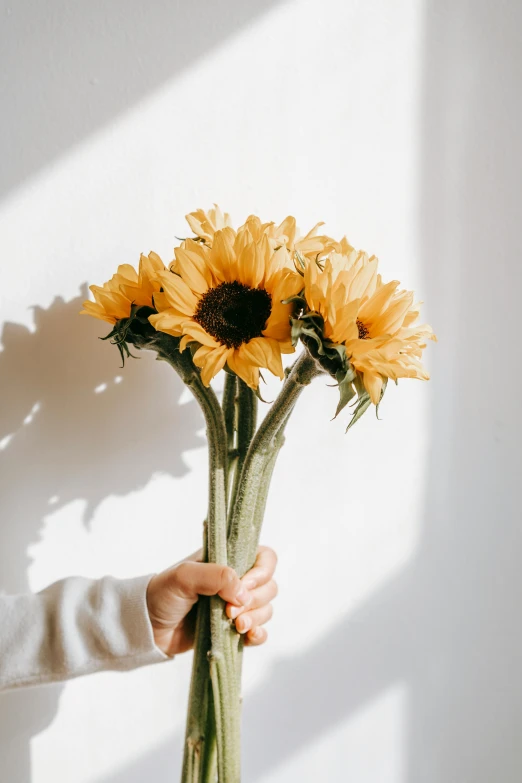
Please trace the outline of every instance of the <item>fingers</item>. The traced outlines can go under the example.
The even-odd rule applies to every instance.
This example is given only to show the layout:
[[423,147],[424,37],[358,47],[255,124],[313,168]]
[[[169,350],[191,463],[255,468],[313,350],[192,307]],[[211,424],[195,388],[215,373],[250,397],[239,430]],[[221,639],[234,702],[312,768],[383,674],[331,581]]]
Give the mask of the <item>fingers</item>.
[[244,641],[245,645],[252,646],[258,646],[266,642],[268,635],[266,629],[262,627],[257,627],[245,633]]
[[235,625],[238,632],[244,634],[245,645],[256,646],[264,643],[267,638],[267,631],[261,626],[272,618],[273,610],[271,602],[276,596],[278,589],[273,577],[277,563],[277,557],[274,551],[268,547],[260,546],[254,565],[241,579],[241,583],[249,592],[247,600],[241,605],[228,603],[226,607],[226,614],[231,620],[235,620]]
[[278,590],[277,584],[273,579],[265,585],[250,591],[250,600],[243,606],[239,606],[227,604],[226,609],[227,616],[231,619],[235,619],[241,614],[259,608],[268,604],[277,596]]
[[273,614],[273,608],[271,604],[267,604],[257,609],[243,613],[237,619],[235,623],[236,628],[239,633],[245,633],[250,630],[263,625],[269,621]]
[[273,549],[265,546],[259,546],[257,556],[254,565],[244,576],[242,580],[245,587],[250,590],[265,584],[271,580],[274,574],[277,563],[277,556]]
[[249,599],[248,592],[242,584],[236,572],[230,567],[216,564],[184,561],[167,573],[167,585],[174,594],[193,602],[197,601],[198,595],[219,595],[224,601],[240,606]]

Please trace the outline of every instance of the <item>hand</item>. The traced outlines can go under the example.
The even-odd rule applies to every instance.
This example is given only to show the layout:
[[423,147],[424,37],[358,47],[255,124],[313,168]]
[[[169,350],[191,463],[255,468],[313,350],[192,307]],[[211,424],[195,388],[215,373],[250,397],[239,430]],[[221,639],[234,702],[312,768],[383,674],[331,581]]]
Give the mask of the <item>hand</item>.
[[245,644],[258,645],[266,642],[267,632],[262,626],[271,618],[273,611],[271,602],[277,594],[277,586],[273,578],[277,560],[275,552],[271,548],[260,546],[254,566],[240,579],[231,567],[201,562],[201,551],[154,577],[149,582],[146,599],[156,646],[169,656],[189,650],[193,645],[197,602],[200,595],[219,595],[226,603],[226,613],[230,620],[234,620],[237,631],[245,634]]

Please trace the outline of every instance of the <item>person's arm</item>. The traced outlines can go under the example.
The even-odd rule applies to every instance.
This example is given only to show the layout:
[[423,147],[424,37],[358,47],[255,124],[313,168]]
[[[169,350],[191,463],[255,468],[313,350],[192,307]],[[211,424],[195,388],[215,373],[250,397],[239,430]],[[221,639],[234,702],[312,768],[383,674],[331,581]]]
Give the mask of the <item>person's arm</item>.
[[146,590],[152,575],[131,579],[121,580],[110,577],[94,580],[81,577],[72,577],[56,582],[37,594],[0,596],[0,690],[59,681],[102,670],[123,670],[170,659],[167,655],[156,646],[146,604]]
[[199,553],[160,574],[120,580],[109,576],[96,580],[79,577],[72,577],[56,582],[37,594],[0,595],[0,690],[56,682],[99,671],[132,669],[149,664],[168,660],[192,646],[196,603],[200,594],[219,595],[225,600],[227,615],[235,621],[238,631],[245,633],[247,644],[262,644],[266,639],[266,631],[261,626],[270,619],[272,612],[270,601],[276,596],[277,588],[273,578],[277,558],[271,549],[260,547],[255,565],[241,580],[231,568],[199,562]]

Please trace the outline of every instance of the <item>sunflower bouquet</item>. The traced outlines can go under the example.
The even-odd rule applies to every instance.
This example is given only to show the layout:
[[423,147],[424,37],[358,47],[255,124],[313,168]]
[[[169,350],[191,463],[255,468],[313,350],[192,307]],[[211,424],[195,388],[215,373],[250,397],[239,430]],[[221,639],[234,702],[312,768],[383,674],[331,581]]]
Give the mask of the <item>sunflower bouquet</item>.
[[[429,325],[418,325],[419,310],[410,291],[400,290],[398,281],[384,282],[378,272],[378,259],[352,247],[344,237],[339,241],[318,233],[321,222],[301,238],[293,216],[276,225],[251,216],[236,231],[229,217],[218,209],[192,212],[186,217],[194,236],[181,241],[168,268],[157,254],[141,255],[138,272],[129,264],[120,265],[115,275],[102,286],[90,286],[95,301],[86,301],[82,312],[111,323],[113,328],[106,338],[119,348],[123,363],[133,348],[153,350],[176,370],[197,399],[205,416],[209,455],[209,503],[203,538],[203,556],[211,562],[230,566],[242,576],[254,562],[273,469],[284,438],[285,427],[302,391],[320,374],[332,378],[340,394],[335,416],[350,404],[349,428],[373,405],[377,411],[389,379],[412,378],[429,379],[420,361],[428,340],[436,339]],[[240,695],[242,638],[224,612],[224,602],[218,596],[199,600],[182,774],[182,783],[240,783]],[[281,378],[282,388],[258,427],[257,408],[263,369]],[[225,371],[224,389],[220,401],[210,383],[221,370]],[[282,355],[296,353],[297,359],[284,369]]]

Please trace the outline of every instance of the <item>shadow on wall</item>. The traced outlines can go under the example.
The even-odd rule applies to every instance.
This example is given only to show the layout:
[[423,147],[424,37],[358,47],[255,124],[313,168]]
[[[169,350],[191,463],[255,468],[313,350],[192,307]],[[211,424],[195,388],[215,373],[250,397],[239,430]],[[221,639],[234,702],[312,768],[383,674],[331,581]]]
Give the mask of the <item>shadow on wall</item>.
[[[522,6],[514,1],[502,4],[502,10],[485,0],[460,0],[442,3],[431,0],[426,13],[422,187],[420,222],[420,246],[430,318],[440,338],[432,352],[431,413],[432,447],[429,462],[422,538],[415,558],[405,570],[368,599],[357,611],[340,618],[330,635],[305,652],[279,662],[244,703],[245,780],[270,779],[278,766],[300,753],[396,683],[404,683],[409,693],[403,783],[519,783],[522,778],[521,699],[522,628],[520,602],[522,591],[522,517],[520,506],[522,416],[517,393],[522,386],[519,340],[522,240],[519,209],[522,166],[520,127],[522,123],[520,38]],[[140,783],[144,779],[168,780],[173,761],[170,749],[182,746],[180,735],[131,766],[99,783]],[[363,771],[346,768],[340,747],[337,782],[355,776],[362,783],[371,783]]]
[[9,150],[9,156],[3,156],[0,198],[52,160],[171,79],[200,57],[280,2],[275,0],[157,0],[153,3],[97,0],[89,3],[71,3],[66,0],[48,0],[44,3],[35,3],[30,0],[18,0],[0,12],[0,49],[2,53],[2,72],[7,75],[1,86],[3,116],[10,120],[0,124],[0,149]]
[[[203,424],[195,401],[179,407],[179,398],[185,386],[164,363],[156,363],[151,374],[149,362],[155,361],[152,352],[139,352],[140,361],[129,360],[121,371],[118,350],[96,338],[109,332],[111,326],[77,314],[87,293],[86,286],[82,296],[66,303],[58,297],[47,310],[35,308],[35,333],[17,324],[5,324],[2,336],[3,351],[0,355],[1,401],[0,420],[0,557],[0,590],[9,593],[28,591],[26,572],[30,563],[27,553],[28,546],[37,541],[43,516],[77,499],[86,499],[85,523],[90,519],[98,504],[111,494],[124,495],[146,484],[156,472],[182,476],[188,471],[181,454],[204,444],[195,433]],[[55,715],[61,687],[57,686],[6,693],[0,696],[0,779],[14,783],[30,781],[29,739],[46,727]],[[164,372],[164,382],[158,384],[158,375]]]

